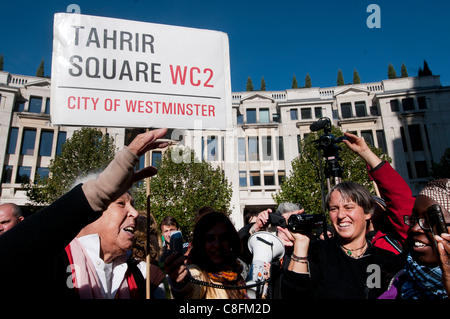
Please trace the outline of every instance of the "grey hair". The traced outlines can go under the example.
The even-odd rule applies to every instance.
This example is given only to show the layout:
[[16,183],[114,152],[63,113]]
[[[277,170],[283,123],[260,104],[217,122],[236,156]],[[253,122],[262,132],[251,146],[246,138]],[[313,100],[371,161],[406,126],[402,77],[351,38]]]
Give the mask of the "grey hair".
[[350,181],[346,181],[336,185],[332,187],[326,197],[326,208],[329,212],[330,206],[331,194],[335,191],[340,191],[343,201],[352,201],[358,205],[363,208],[365,214],[373,214],[375,206],[375,202],[370,193],[365,187],[359,184]]
[[280,204],[277,209],[276,214],[280,215],[291,212],[296,211],[303,209],[303,208],[300,204],[296,204],[291,202],[284,202]]

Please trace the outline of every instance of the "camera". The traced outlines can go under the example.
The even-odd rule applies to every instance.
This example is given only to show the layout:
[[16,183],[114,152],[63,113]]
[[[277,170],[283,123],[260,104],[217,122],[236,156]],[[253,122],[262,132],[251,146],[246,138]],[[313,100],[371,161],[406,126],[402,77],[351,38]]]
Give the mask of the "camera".
[[287,223],[284,217],[276,214],[269,214],[269,223],[273,226],[278,226],[289,229],[291,231],[296,233],[305,232],[314,229],[320,228],[324,226],[325,217],[323,213],[317,214],[294,214],[289,217]]
[[290,231],[298,233],[307,231],[323,227],[324,223],[324,213],[318,214],[296,214],[292,215],[288,218],[287,227]]

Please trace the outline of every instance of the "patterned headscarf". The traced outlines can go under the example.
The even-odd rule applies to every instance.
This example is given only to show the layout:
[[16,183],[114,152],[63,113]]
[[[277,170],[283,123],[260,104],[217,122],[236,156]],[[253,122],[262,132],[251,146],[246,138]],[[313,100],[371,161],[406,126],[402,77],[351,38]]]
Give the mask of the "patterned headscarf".
[[439,204],[439,205],[447,210],[447,212],[450,212],[450,178],[445,178],[441,179],[435,180],[429,182],[422,190],[418,195],[423,195],[428,197],[432,199]]

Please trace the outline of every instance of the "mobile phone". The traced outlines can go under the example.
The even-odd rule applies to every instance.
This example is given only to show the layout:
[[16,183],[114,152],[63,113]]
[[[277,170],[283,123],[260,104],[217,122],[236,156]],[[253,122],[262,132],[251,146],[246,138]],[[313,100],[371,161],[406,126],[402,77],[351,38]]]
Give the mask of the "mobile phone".
[[448,233],[448,231],[443,212],[440,206],[436,204],[434,204],[427,208],[427,215],[429,222],[429,223],[432,228],[435,235],[439,235],[439,236],[443,233]]
[[183,253],[183,244],[182,233],[179,231],[172,231],[170,237],[170,250],[172,250],[174,252],[178,252]]

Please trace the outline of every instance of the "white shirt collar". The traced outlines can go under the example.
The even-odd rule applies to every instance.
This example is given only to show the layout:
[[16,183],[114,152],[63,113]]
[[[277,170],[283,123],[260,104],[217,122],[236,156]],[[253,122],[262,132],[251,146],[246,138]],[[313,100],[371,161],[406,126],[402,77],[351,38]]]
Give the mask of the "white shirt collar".
[[77,238],[87,252],[96,270],[101,286],[102,291],[104,298],[113,299],[118,289],[125,277],[128,266],[126,262],[132,251],[129,251],[115,258],[112,263],[106,265],[100,257],[100,239],[98,234],[91,234]]

